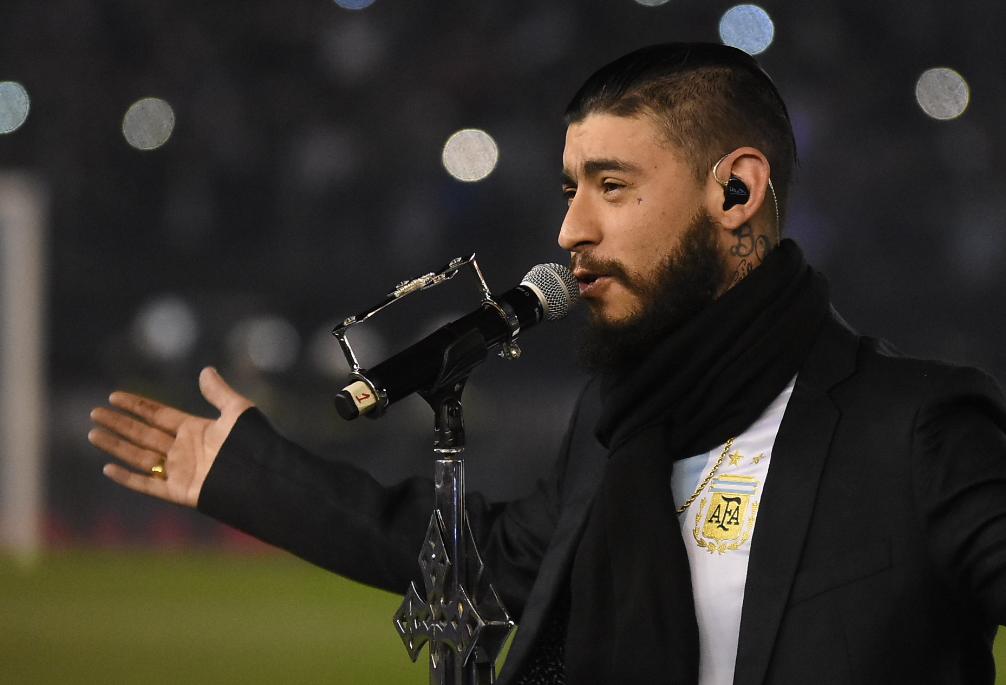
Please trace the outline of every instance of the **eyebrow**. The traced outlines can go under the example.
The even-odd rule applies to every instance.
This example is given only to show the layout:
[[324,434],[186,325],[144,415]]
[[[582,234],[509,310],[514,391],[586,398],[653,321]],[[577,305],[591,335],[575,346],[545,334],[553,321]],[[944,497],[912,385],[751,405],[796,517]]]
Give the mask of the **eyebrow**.
[[[606,171],[613,171],[627,173],[636,173],[642,170],[636,165],[622,160],[610,158],[587,160],[583,165],[583,172],[586,177],[592,177]],[[575,185],[576,183],[570,171],[564,168],[562,171],[562,180],[564,184]]]

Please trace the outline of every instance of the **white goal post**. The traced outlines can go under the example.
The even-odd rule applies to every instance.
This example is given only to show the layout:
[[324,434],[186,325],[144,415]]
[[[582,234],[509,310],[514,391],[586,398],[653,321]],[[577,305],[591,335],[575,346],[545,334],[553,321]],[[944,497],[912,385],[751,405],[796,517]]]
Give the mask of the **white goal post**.
[[33,563],[42,547],[44,498],[43,481],[45,444],[43,426],[46,398],[45,371],[46,262],[47,203],[45,191],[39,182],[29,175],[15,172],[0,172],[0,549],[26,563]]

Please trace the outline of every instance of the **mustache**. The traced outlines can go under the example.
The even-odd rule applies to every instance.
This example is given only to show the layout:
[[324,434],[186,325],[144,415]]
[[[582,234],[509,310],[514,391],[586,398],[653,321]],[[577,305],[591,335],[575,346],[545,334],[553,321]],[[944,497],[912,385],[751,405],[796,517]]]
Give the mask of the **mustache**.
[[570,268],[574,271],[578,268],[582,268],[594,274],[606,276],[620,281],[628,288],[632,290],[638,290],[635,280],[627,268],[619,260],[597,257],[588,252],[579,252],[571,255],[570,260]]

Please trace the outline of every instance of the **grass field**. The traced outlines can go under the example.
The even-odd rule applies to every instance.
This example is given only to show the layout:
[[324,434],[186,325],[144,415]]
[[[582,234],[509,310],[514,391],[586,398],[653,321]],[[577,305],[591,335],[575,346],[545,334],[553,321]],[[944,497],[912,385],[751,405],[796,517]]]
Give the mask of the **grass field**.
[[[238,555],[206,553],[71,552],[48,555],[28,573],[8,559],[0,558],[0,682],[6,685],[28,683],[135,683],[145,685],[192,683],[418,684],[428,682],[425,653],[419,664],[411,664],[390,620],[401,598],[355,584],[282,554]],[[1006,640],[997,641],[998,662],[1006,665]]]
[[28,574],[8,560],[0,560],[0,683],[134,683],[146,685],[190,683],[428,683],[426,664],[412,664],[390,622],[401,598],[346,581],[285,555],[219,555],[204,553],[73,552],[47,556]]

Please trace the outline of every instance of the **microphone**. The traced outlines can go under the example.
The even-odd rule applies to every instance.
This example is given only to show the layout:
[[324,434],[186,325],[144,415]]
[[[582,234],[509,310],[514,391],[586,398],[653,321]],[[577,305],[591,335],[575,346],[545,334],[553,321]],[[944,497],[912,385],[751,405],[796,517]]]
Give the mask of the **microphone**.
[[[378,417],[388,405],[416,391],[429,391],[458,381],[485,359],[489,351],[496,346],[512,343],[520,332],[545,320],[557,320],[565,317],[579,296],[578,285],[570,270],[562,265],[551,263],[534,266],[524,277],[521,284],[483,304],[476,310],[442,327],[428,336],[369,370],[352,374],[354,381],[345,386],[335,397],[335,405],[339,415],[348,421],[372,412]],[[514,347],[512,357],[519,355],[519,349]]]

